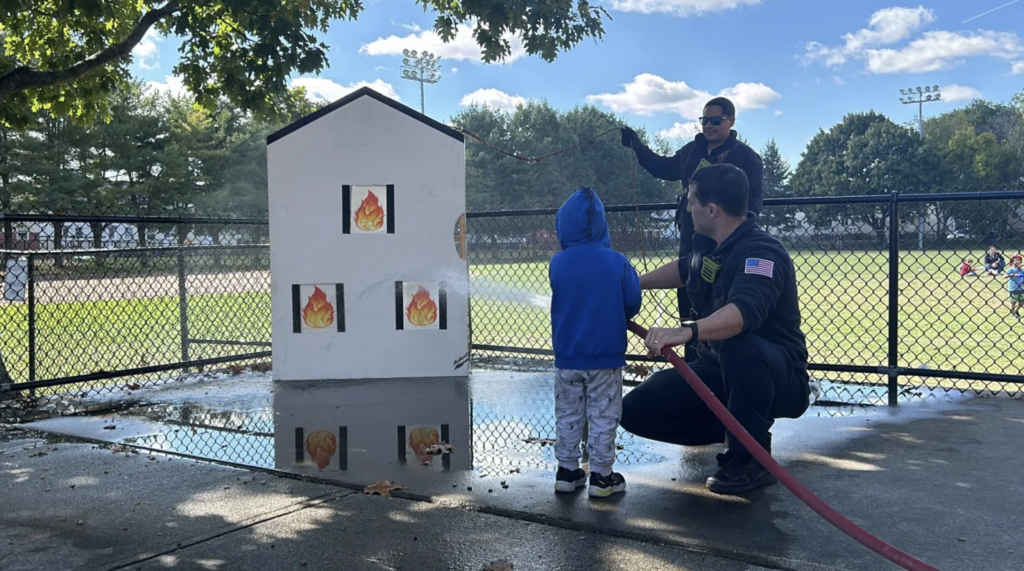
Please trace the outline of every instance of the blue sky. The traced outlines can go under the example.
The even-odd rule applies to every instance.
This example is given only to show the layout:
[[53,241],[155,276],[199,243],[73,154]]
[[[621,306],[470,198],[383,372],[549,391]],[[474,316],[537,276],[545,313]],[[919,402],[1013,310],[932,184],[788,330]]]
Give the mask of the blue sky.
[[[443,79],[427,87],[426,111],[444,122],[471,102],[506,107],[527,99],[544,99],[562,110],[590,102],[678,142],[692,137],[703,102],[721,93],[737,102],[738,132],[758,149],[773,136],[794,167],[809,139],[821,128],[827,129],[849,112],[875,110],[903,123],[916,118],[917,106],[899,103],[900,87],[942,85],[943,101],[925,105],[925,115],[937,114],[967,103],[974,96],[1003,102],[1024,89],[1024,39],[1018,32],[1024,19],[1024,0],[942,0],[922,3],[822,0],[605,0],[610,16],[603,41],[587,40],[550,64],[519,50],[504,64],[482,64],[468,29],[451,43],[443,44],[430,30],[433,17],[410,0],[370,0],[358,21],[334,23],[325,39],[330,46],[331,66],[317,77],[294,77],[317,97],[333,100],[358,87],[367,84],[418,109],[419,84],[401,78],[401,49],[427,49],[442,56]],[[173,87],[177,42],[151,35],[135,50],[134,72],[157,87]]]

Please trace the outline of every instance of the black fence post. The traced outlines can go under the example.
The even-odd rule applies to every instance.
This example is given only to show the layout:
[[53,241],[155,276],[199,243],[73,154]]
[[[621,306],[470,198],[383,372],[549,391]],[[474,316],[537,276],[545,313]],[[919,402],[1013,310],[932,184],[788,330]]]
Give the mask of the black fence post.
[[[25,257],[27,258],[26,271],[27,275],[26,280],[28,315],[28,343],[29,373],[28,378],[29,382],[37,380],[36,373],[36,323],[35,280],[34,270],[35,262],[35,256],[30,253]],[[34,389],[29,393],[34,397]]]
[[899,232],[900,234],[898,191],[893,191],[889,205],[889,255],[888,328],[888,364],[887,368],[888,382],[888,404],[896,407],[898,394],[899,332],[899,251]]
[[184,224],[178,224],[178,252],[177,256],[178,272],[178,286],[181,345],[181,360],[184,364],[190,361],[189,350],[189,338],[187,284],[187,273],[185,251],[187,228]]

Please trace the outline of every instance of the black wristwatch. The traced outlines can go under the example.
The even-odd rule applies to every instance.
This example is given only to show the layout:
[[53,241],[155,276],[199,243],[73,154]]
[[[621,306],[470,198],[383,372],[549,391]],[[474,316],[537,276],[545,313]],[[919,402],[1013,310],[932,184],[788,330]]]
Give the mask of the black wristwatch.
[[687,322],[683,322],[682,326],[690,329],[692,333],[690,344],[698,342],[698,327],[696,321],[689,321]]

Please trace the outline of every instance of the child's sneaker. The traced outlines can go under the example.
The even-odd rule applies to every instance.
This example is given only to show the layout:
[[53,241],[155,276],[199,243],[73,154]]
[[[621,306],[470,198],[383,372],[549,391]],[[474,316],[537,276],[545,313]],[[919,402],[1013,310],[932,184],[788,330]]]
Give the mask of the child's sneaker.
[[603,476],[593,471],[590,475],[589,490],[588,492],[591,497],[600,497],[598,498],[608,497],[616,493],[624,492],[626,487],[626,483],[624,478],[621,474],[614,472],[607,476]]
[[569,470],[563,467],[559,467],[556,474],[555,492],[574,492],[580,487],[584,486],[587,480],[586,473],[581,467],[574,470]]

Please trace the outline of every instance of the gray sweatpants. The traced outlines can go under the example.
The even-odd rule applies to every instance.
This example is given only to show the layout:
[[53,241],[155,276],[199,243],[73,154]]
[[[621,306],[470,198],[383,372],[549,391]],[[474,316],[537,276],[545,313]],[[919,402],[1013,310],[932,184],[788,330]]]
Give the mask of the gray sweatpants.
[[581,444],[584,421],[589,420],[587,450],[592,471],[605,474],[611,470],[616,456],[615,438],[622,411],[622,369],[579,370],[557,369],[555,389],[556,435],[555,454],[560,466],[572,469],[578,467],[582,455]]

